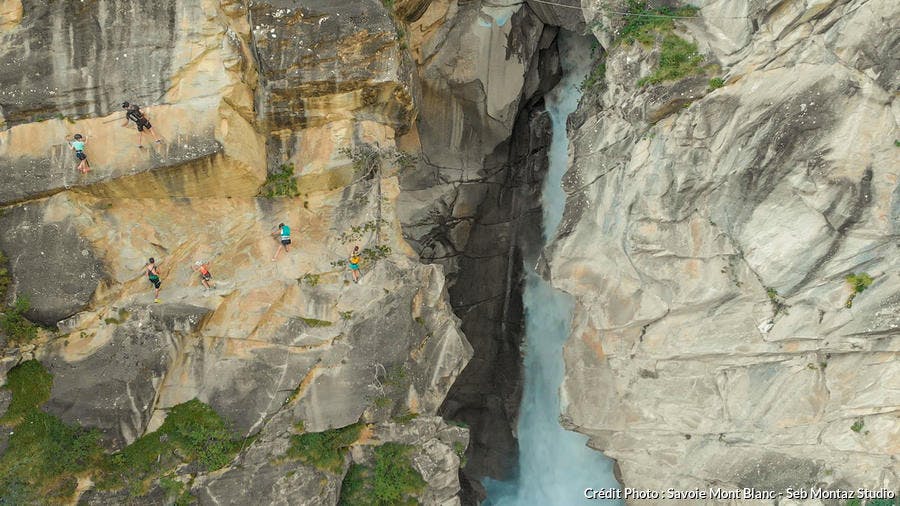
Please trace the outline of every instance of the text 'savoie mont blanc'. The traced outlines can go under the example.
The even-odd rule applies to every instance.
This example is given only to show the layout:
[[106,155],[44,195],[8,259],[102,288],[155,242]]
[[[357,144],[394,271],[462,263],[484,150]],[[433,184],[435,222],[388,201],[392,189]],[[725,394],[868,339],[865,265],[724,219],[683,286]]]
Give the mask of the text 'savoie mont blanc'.
[[584,497],[588,499],[602,500],[609,499],[656,500],[662,499],[677,500],[720,499],[725,500],[758,500],[782,498],[789,499],[822,499],[826,500],[841,499],[893,499],[898,495],[895,491],[887,489],[874,490],[861,488],[855,489],[788,488],[783,491],[763,490],[751,488],[727,489],[723,488],[693,489],[685,490],[670,488],[663,490],[635,489],[631,488],[585,488]]

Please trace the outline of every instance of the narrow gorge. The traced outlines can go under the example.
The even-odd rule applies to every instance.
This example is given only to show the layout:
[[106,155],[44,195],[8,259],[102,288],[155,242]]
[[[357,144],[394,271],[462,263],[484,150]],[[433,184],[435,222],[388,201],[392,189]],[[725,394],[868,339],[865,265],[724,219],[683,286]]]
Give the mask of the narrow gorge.
[[[784,496],[786,490],[868,490],[887,501],[900,494],[900,102],[900,3],[892,0],[240,0],[0,0],[0,425],[0,504],[568,505],[573,504],[855,504]],[[778,492],[781,496],[672,499],[668,489]],[[138,104],[162,142],[127,122],[124,101]],[[73,134],[85,135],[90,171],[81,175],[71,143]],[[152,256],[161,273],[159,301],[143,267]],[[283,233],[279,223],[290,226],[293,242],[273,260]],[[659,496],[612,498],[623,488],[658,492]],[[208,266],[214,286],[206,290],[196,264]]]

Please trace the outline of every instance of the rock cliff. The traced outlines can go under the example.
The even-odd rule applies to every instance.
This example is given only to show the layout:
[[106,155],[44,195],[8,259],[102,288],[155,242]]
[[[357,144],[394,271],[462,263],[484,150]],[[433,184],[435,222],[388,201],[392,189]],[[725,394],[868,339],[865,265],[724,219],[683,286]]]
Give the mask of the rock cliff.
[[781,490],[788,487],[900,489],[900,435],[898,285],[900,211],[897,30],[900,8],[895,1],[697,2],[698,10],[681,10],[677,22],[634,21],[610,11],[673,12],[623,1],[618,8],[599,2],[585,2],[586,19],[605,50],[588,82],[588,92],[570,123],[571,165],[564,184],[568,196],[563,226],[547,254],[554,284],[577,297],[573,331],[565,350],[567,375],[563,388],[565,424],[591,437],[590,444],[616,460],[625,486],[656,489],[718,486]]
[[[382,484],[384,466],[406,469],[409,488],[389,491],[428,504],[458,504],[459,470],[469,433],[434,416],[472,352],[449,303],[444,274],[439,266],[421,264],[403,239],[397,205],[404,162],[394,137],[410,130],[419,95],[407,45],[397,36],[406,19],[428,6],[407,2],[402,18],[375,0],[322,6],[319,2],[162,1],[147,5],[110,0],[95,2],[3,2],[0,50],[4,68],[0,101],[0,244],[5,302],[28,300],[28,307],[7,308],[3,321],[6,425],[27,435],[36,418],[83,438],[75,450],[53,438],[64,432],[3,437],[0,447],[0,491],[25,503],[51,502],[92,504],[173,503],[192,496],[202,504],[246,504],[250,497],[272,504],[336,504],[341,494]],[[138,148],[134,124],[121,128],[123,100],[139,103],[164,141]],[[92,172],[78,176],[65,135],[85,134]],[[156,303],[142,267],[149,256],[158,259],[162,280],[161,302]],[[278,243],[271,233],[280,221],[293,227],[293,248],[271,261]],[[345,261],[355,243],[363,249],[362,282],[354,285]],[[206,291],[192,267],[197,259],[209,262],[215,288]],[[53,465],[54,451],[80,451],[65,467]],[[20,377],[47,387],[34,397],[20,387]],[[21,326],[19,311],[44,328]],[[29,462],[28,473],[10,462]]]
[[[515,465],[521,366],[523,260],[542,254],[542,271],[577,300],[572,335],[567,344],[562,420],[615,460],[625,486],[644,488],[831,486],[900,489],[900,369],[898,355],[900,196],[898,4],[890,0],[699,0],[693,8],[669,1],[530,0],[511,3],[441,0],[162,0],[154,2],[0,0],[0,295],[3,299],[0,372],[0,494],[14,503],[143,504],[247,504],[332,504],[367,497],[394,504],[410,498],[428,505],[475,503],[482,495],[479,479],[507,477]],[[570,120],[571,155],[564,222],[551,246],[539,253],[540,199],[550,128],[542,97],[560,79],[559,30],[590,31],[598,41],[581,104]],[[122,129],[124,100],[140,104],[164,142],[138,145],[133,123]],[[91,173],[78,175],[65,135],[86,134]],[[141,267],[151,255],[160,261],[163,299],[157,304]],[[273,263],[275,224],[293,228],[293,247]],[[354,285],[345,261],[354,244],[363,248],[363,282]],[[215,289],[204,291],[192,264],[209,261]]]

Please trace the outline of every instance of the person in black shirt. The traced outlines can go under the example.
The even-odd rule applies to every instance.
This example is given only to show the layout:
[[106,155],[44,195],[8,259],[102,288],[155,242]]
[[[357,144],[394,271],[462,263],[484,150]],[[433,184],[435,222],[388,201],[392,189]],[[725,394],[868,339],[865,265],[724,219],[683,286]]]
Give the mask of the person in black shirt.
[[143,148],[142,139],[143,131],[146,130],[154,136],[156,143],[160,143],[161,139],[156,134],[151,124],[141,111],[138,105],[125,102],[121,105],[126,111],[126,120],[123,126],[127,126],[129,120],[136,123],[139,134],[139,148]]

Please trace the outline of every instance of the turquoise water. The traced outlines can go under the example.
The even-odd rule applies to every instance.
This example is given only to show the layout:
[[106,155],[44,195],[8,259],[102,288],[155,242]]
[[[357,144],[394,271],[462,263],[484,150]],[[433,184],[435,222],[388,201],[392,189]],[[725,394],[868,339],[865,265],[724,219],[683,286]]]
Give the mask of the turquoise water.
[[[584,495],[586,488],[620,488],[612,473],[612,460],[586,446],[587,436],[564,430],[559,423],[560,405],[559,389],[564,375],[562,348],[569,335],[573,303],[569,296],[554,289],[531,269],[528,264],[524,294],[526,325],[524,367],[525,382],[518,423],[519,460],[515,479],[503,482],[487,479],[484,483],[489,496],[484,504],[494,506],[568,506],[574,504],[624,504],[617,500],[587,500]],[[586,39],[560,32],[560,52],[563,58],[564,78],[546,97],[546,109],[552,119],[553,132],[549,155],[549,169],[542,195],[543,209],[544,243],[554,236],[562,216],[565,200],[561,180],[568,166],[567,118],[576,108],[581,95],[577,88],[590,68],[590,44]]]

